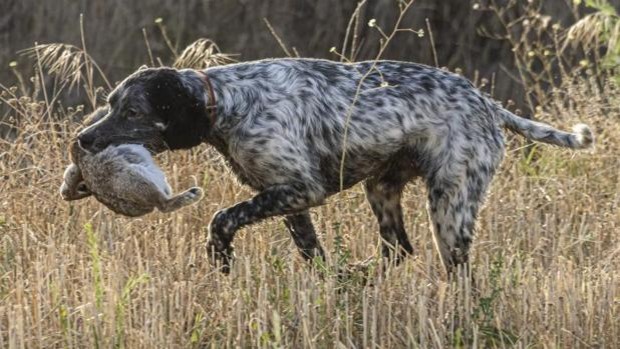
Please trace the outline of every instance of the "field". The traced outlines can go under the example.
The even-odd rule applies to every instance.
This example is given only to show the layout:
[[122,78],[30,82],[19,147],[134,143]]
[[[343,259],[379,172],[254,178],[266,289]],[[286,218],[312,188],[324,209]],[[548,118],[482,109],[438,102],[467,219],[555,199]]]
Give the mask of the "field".
[[[576,152],[545,145],[534,146],[507,132],[507,154],[480,217],[471,257],[473,278],[448,279],[435,250],[426,212],[426,193],[422,181],[410,183],[403,198],[407,230],[416,254],[401,265],[380,273],[378,226],[359,185],[330,199],[326,205],[312,210],[312,216],[328,254],[328,264],[312,269],[301,260],[281,220],[273,219],[242,229],[235,239],[237,261],[228,277],[214,270],[205,257],[206,229],[215,211],[251,196],[253,192],[237,183],[214,148],[205,145],[186,151],[162,154],[156,158],[176,191],[196,184],[205,188],[205,200],[171,214],[154,213],[135,220],[115,215],[92,198],[70,203],[61,200],[58,190],[68,160],[67,145],[81,121],[107,88],[92,61],[78,44],[72,57],[86,64],[78,70],[65,71],[64,82],[75,78],[77,83],[70,99],[82,98],[85,105],[65,107],[58,103],[69,87],[50,78],[54,73],[36,50],[31,58],[37,68],[30,81],[16,67],[11,68],[16,81],[7,79],[1,86],[0,145],[0,348],[219,348],[223,347],[300,348],[619,348],[620,340],[620,94],[613,68],[604,69],[605,52],[588,55],[571,69],[558,63],[560,53],[546,54],[541,37],[519,36],[515,57],[518,77],[531,98],[522,98],[536,118],[566,130],[579,121],[589,124],[597,136],[595,148]],[[341,278],[334,270],[369,259],[371,267],[369,277],[354,273]],[[532,79],[526,68],[533,67],[544,73],[559,71],[560,79]],[[471,76],[481,88],[493,92],[493,82]],[[212,51],[200,51],[214,63],[226,63]],[[381,42],[376,49],[398,44],[398,38]],[[388,38],[394,23],[382,23]],[[529,66],[527,59],[541,58],[537,64]],[[59,64],[69,67],[70,60],[58,59]],[[359,15],[360,27],[370,20]],[[587,47],[575,55],[582,59]]]

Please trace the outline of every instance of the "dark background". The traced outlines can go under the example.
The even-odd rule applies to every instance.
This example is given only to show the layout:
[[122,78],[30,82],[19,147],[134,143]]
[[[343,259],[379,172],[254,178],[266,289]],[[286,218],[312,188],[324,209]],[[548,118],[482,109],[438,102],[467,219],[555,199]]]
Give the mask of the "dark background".
[[[288,47],[295,47],[301,56],[338,59],[328,51],[332,46],[341,47],[348,21],[357,4],[356,0],[159,0],[139,1],[117,0],[1,0],[0,5],[0,80],[6,87],[17,81],[9,68],[9,62],[17,59],[19,69],[28,72],[34,62],[16,53],[20,50],[32,46],[35,41],[40,43],[63,42],[80,46],[80,13],[84,13],[84,27],[88,51],[112,81],[118,81],[149,60],[142,29],[146,30],[152,50],[165,63],[170,64],[172,56],[154,20],[161,17],[171,39],[180,50],[196,39],[204,37],[214,40],[224,52],[240,54],[236,59],[243,60],[285,56],[262,19],[267,18]],[[477,1],[463,0],[417,0],[402,24],[413,29],[426,28],[425,19],[429,20],[436,45],[439,65],[452,69],[461,68],[464,75],[472,79],[478,77],[495,78],[494,96],[500,100],[513,99],[521,106],[525,106],[522,86],[517,78],[511,45],[503,39],[485,37],[479,33],[482,27],[494,33],[502,33],[503,29],[492,12],[472,9]],[[395,0],[370,0],[363,9],[360,28],[363,41],[358,59],[374,58],[377,51],[378,35],[366,24],[371,17],[388,32],[399,12]],[[422,39],[411,33],[399,33],[383,57],[413,61],[434,65],[428,33]],[[572,0],[547,0],[539,2],[542,13],[552,16],[553,23],[559,22],[565,27],[576,21],[576,15]],[[525,10],[526,0],[509,1],[496,0],[508,8],[507,17],[518,18]]]

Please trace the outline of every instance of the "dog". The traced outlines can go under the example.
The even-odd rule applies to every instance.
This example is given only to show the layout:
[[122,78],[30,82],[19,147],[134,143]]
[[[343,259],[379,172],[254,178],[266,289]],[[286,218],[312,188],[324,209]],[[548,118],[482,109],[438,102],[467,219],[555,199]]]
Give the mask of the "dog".
[[207,244],[210,257],[228,273],[233,251],[232,242],[236,231],[243,226],[274,216],[284,216],[285,223],[304,259],[325,258],[307,209],[323,204],[326,198],[364,180],[366,197],[378,221],[384,257],[395,265],[413,251],[404,227],[401,200],[403,188],[413,177],[422,177],[429,195],[427,207],[437,248],[447,271],[467,262],[477,217],[492,178],[504,156],[504,127],[532,140],[577,149],[592,146],[594,138],[588,126],[578,123],[572,133],[558,130],[548,125],[516,116],[480,92],[465,78],[440,69],[413,63],[394,61],[375,61],[344,63],[315,59],[291,59],[285,58],[233,64],[204,70],[158,68],[142,69],[127,77],[109,95],[110,112],[98,122],[83,130],[78,137],[81,147],[97,153],[112,144],[141,143],[152,152],[190,148],[206,142],[222,154],[238,178],[258,192],[254,197],[217,212],[210,223]]
[[[141,216],[151,212],[156,208],[163,212],[170,212],[199,201],[203,197],[202,189],[198,187],[193,187],[177,195],[172,196],[172,191],[163,172],[155,164],[148,150],[141,145],[135,144],[110,145],[100,152],[96,153],[91,153],[79,147],[79,142],[75,141],[71,145],[71,157],[73,163],[68,166],[64,173],[60,193],[63,199],[68,201],[77,200],[93,195],[99,201],[114,212],[131,217]],[[89,120],[96,120],[108,114],[108,108],[100,108],[93,113]]]

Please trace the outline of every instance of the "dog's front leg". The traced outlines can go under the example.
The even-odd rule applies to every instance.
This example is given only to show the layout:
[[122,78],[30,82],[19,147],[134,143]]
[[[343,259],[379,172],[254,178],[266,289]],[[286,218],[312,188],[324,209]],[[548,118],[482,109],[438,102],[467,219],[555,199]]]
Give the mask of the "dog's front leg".
[[322,189],[302,183],[276,185],[268,188],[249,200],[241,202],[231,207],[219,211],[214,215],[209,228],[210,234],[207,244],[208,255],[214,264],[220,264],[223,272],[228,274],[232,258],[232,242],[235,232],[243,226],[254,223],[268,217],[298,213],[323,202],[325,195]]

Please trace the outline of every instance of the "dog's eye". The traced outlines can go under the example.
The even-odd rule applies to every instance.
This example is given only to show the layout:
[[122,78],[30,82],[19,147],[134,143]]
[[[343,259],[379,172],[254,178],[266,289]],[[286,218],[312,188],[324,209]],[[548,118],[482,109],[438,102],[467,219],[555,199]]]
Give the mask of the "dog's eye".
[[130,118],[136,118],[141,116],[141,114],[135,109],[132,108],[127,110],[127,117]]

